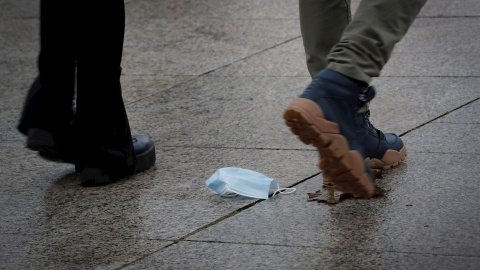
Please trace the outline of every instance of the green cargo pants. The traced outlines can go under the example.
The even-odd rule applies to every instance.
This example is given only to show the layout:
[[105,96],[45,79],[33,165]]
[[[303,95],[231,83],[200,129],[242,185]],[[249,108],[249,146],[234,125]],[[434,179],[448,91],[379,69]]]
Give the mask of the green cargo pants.
[[323,68],[330,68],[350,78],[369,83],[372,77],[377,77],[391,55],[394,45],[401,40],[427,0],[362,0],[352,20],[350,8],[350,0],[299,0],[300,19],[301,31],[307,59],[307,66],[313,79]]

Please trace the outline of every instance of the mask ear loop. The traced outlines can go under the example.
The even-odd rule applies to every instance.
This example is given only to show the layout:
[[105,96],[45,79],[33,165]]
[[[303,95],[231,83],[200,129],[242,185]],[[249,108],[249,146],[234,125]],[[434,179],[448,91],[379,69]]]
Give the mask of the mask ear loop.
[[271,197],[273,197],[278,194],[289,195],[287,194],[292,194],[296,192],[296,188],[278,188],[272,195]]

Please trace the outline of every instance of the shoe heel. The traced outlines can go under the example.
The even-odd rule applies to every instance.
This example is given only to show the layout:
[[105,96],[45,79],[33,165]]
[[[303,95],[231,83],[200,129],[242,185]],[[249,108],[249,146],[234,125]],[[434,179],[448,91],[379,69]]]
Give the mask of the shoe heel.
[[39,128],[30,128],[28,131],[27,144],[27,148],[35,151],[39,151],[46,152],[54,154],[58,152],[54,148],[55,145],[53,137],[51,133]]
[[135,174],[144,171],[148,169],[154,165],[156,161],[155,146],[153,143],[148,149],[140,154],[136,154],[136,159],[137,161],[135,165],[134,172]]
[[371,198],[374,194],[375,186],[373,181],[375,177],[358,151],[348,151],[344,156],[339,159],[333,158],[323,158],[318,166],[323,170],[324,178],[328,179],[328,183],[332,184],[340,190],[347,193],[351,193],[358,197]]
[[322,109],[312,100],[301,98],[297,98],[292,102],[283,115],[286,124],[291,130],[304,144],[312,144],[318,149],[320,156],[319,166],[322,170],[325,178],[343,192],[352,193],[357,196],[369,198],[373,196],[375,187],[373,182],[374,177],[361,155],[358,151],[351,151],[347,139],[340,132],[339,125],[333,122],[326,120]]
[[114,182],[113,181],[112,177],[104,172],[100,169],[99,168],[95,168],[87,167],[82,170],[81,175],[81,185],[88,186],[99,186],[108,184],[112,182]]

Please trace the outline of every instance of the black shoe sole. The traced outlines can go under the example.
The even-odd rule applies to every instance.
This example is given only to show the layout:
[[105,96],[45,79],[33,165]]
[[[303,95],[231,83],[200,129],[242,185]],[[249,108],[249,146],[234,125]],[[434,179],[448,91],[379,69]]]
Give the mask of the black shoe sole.
[[89,168],[84,168],[81,173],[81,185],[86,186],[99,186],[106,185],[112,183],[116,181],[116,178],[113,177],[107,174],[102,170],[98,168],[94,168],[88,167]]
[[136,157],[137,162],[136,162],[133,173],[135,174],[146,170],[152,167],[155,163],[156,161],[155,146],[152,142],[152,144],[147,150],[140,154],[137,154]]
[[123,175],[117,175],[113,176],[106,173],[102,170],[98,168],[94,168],[90,167],[84,168],[81,172],[81,185],[86,186],[101,186],[116,182],[119,178],[139,173],[146,170],[150,168],[154,165],[156,160],[155,147],[153,143],[146,151],[136,155],[137,161],[132,171],[134,172]]
[[59,162],[64,163],[74,163],[74,158],[68,155],[65,151],[61,151],[54,142],[53,135],[49,132],[41,129],[35,128],[30,128],[28,132],[27,143],[27,148],[34,151],[37,151],[41,157],[49,161]]

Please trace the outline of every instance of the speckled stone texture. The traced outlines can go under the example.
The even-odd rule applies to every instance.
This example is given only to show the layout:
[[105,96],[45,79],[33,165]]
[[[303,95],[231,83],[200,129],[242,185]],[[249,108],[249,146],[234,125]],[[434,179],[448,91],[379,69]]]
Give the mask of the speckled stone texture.
[[[390,191],[384,196],[368,199],[347,199],[334,206],[307,201],[307,195],[320,189],[322,174],[317,167],[318,155],[315,149],[300,142],[283,123],[282,114],[289,102],[300,94],[311,80],[306,68],[298,18],[298,0],[164,0],[127,0],[122,80],[123,94],[133,133],[149,135],[156,144],[157,160],[154,168],[107,186],[88,188],[82,187],[72,165],[47,162],[25,147],[25,138],[16,129],[26,92],[37,74],[36,62],[39,46],[39,2],[24,0],[5,0],[0,2],[0,214],[0,269],[349,269],[480,269],[480,203],[478,199],[480,167],[480,80],[479,53],[480,3],[475,0],[430,0],[405,37],[397,46],[381,77],[372,80],[378,94],[371,104],[371,121],[380,130],[402,134],[409,156],[398,168],[384,173],[376,184]],[[241,197],[221,197],[205,186],[205,182],[217,169],[230,166],[251,169],[276,179],[282,187],[295,186],[296,193],[263,200]],[[354,11],[360,1],[352,0]]]

